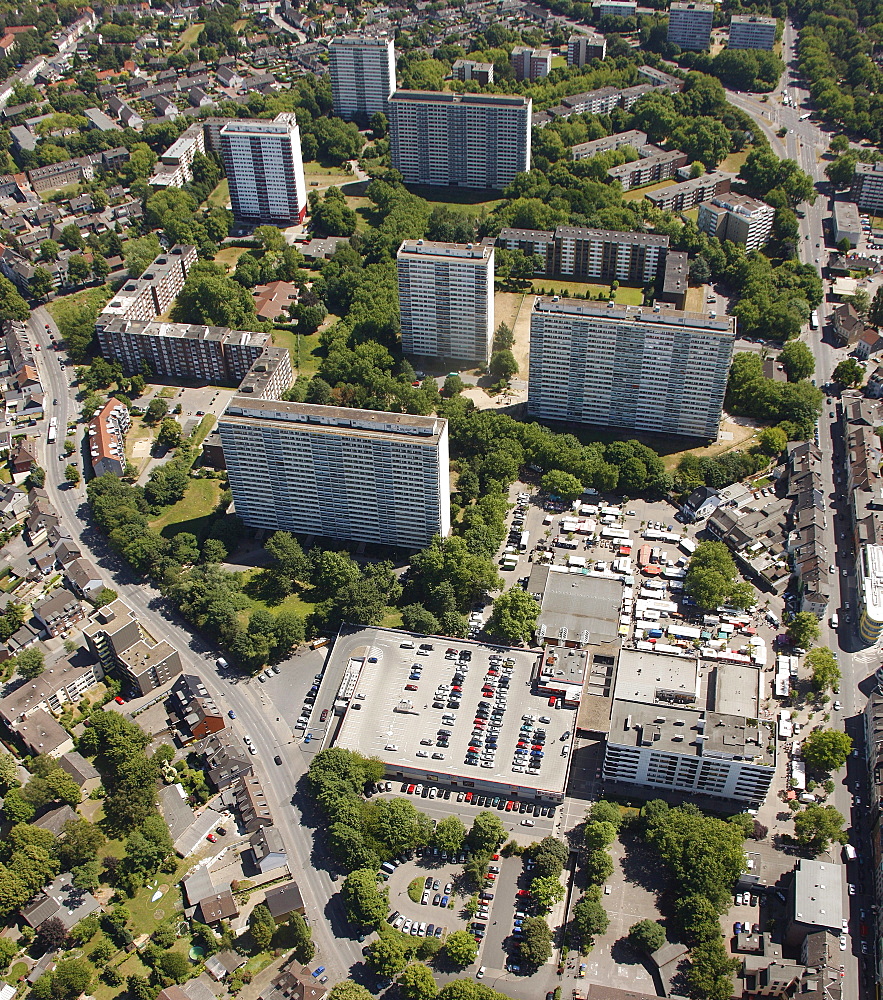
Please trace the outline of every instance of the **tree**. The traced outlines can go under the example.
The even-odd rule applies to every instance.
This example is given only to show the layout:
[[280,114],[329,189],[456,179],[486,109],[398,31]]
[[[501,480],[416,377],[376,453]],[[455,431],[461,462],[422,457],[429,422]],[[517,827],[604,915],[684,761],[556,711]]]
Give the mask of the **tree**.
[[468,842],[473,852],[491,854],[506,839],[506,830],[497,815],[492,812],[486,810],[477,814],[468,835]]
[[80,228],[75,223],[70,223],[62,228],[59,239],[62,246],[71,251],[84,249],[85,243]]
[[118,595],[114,589],[107,587],[102,587],[91,599],[93,605],[97,608],[103,607],[117,599]]
[[387,890],[378,888],[376,871],[360,869],[350,873],[342,884],[341,893],[348,919],[357,926],[374,927],[379,926],[387,914],[389,903]]
[[552,877],[557,878],[561,873],[569,855],[568,846],[561,841],[551,836],[547,836],[540,842],[529,849],[530,856],[534,862],[533,878]]
[[257,904],[253,909],[249,918],[249,929],[258,951],[265,951],[269,948],[276,930],[276,923],[269,910],[265,904]]
[[432,843],[441,850],[451,854],[459,853],[462,849],[466,834],[465,826],[457,816],[448,816],[439,821],[433,834]]
[[841,768],[844,764],[852,749],[852,739],[845,733],[830,729],[815,729],[807,736],[803,743],[803,757],[809,765],[822,771],[829,772]]
[[0,277],[0,321],[7,322],[16,320],[22,322],[27,321],[30,315],[30,309],[27,303],[18,292],[10,280],[4,277]]
[[88,991],[92,978],[92,968],[86,960],[79,958],[62,958],[57,964],[52,977],[52,996],[58,1000],[73,1000]]
[[67,940],[68,934],[67,928],[60,918],[54,916],[48,918],[39,926],[34,940],[37,948],[44,952],[48,952],[61,950]]
[[818,854],[824,852],[828,847],[830,841],[845,842],[846,835],[843,829],[845,821],[842,815],[831,805],[824,806],[817,804],[811,804],[795,816],[794,823],[798,842],[801,846]]
[[509,350],[498,350],[493,353],[490,360],[488,368],[490,376],[495,381],[509,380],[513,376],[518,373],[519,367],[513,353]]
[[630,927],[628,934],[629,941],[636,949],[649,955],[663,946],[666,942],[666,932],[658,922],[647,919],[643,919]]
[[315,953],[315,946],[312,940],[311,930],[301,913],[293,912],[288,921],[288,926],[291,933],[291,944],[295,959],[303,964],[310,963]]
[[58,260],[60,249],[59,243],[50,239],[46,239],[41,242],[38,257],[39,260],[53,262]]
[[75,486],[81,482],[81,475],[77,466],[72,464],[68,464],[65,469],[65,480]]
[[0,793],[4,792],[19,785],[16,759],[7,753],[2,753],[0,756]]
[[15,942],[7,938],[0,938],[0,971],[5,971],[9,966],[13,958],[18,954],[19,947]]
[[784,344],[779,355],[779,361],[783,364],[789,381],[796,382],[810,377],[815,372],[815,359],[808,345],[802,341],[794,339],[789,341]]
[[765,454],[774,457],[779,455],[786,450],[788,442],[788,436],[786,432],[778,427],[768,427],[761,431],[758,437],[758,442],[760,450]]
[[558,496],[566,500],[574,500],[582,494],[584,486],[577,478],[569,473],[558,470],[551,470],[544,475],[541,480],[541,487],[544,492],[552,496]]
[[555,903],[563,899],[565,890],[558,877],[541,877],[533,879],[530,885],[530,891],[537,904],[538,909],[542,912],[548,912]]
[[614,824],[608,821],[593,818],[586,823],[584,834],[586,849],[589,851],[604,850],[615,840],[617,830]]
[[440,633],[441,628],[438,618],[427,609],[418,603],[402,608],[402,619],[403,625],[407,630],[425,635],[435,635]]
[[453,965],[464,968],[475,961],[478,949],[475,939],[465,930],[458,930],[449,935],[444,945],[444,952],[446,957]]
[[379,975],[394,978],[404,969],[408,961],[408,957],[405,949],[404,940],[401,935],[384,935],[372,943],[367,953],[367,962]]
[[28,285],[28,289],[33,297],[38,300],[42,299],[49,295],[53,289],[55,284],[52,274],[45,268],[39,266],[34,268]]
[[551,931],[545,919],[538,916],[531,916],[524,920],[522,926],[523,936],[520,947],[521,957],[528,965],[537,968],[543,964],[552,956],[552,936]]
[[438,991],[435,981],[430,970],[425,964],[412,963],[406,967],[399,976],[397,981],[399,989],[409,1000],[434,1000]]
[[798,612],[793,617],[787,628],[788,635],[794,645],[804,649],[808,648],[819,635],[820,631],[818,620],[815,615],[810,612]]
[[501,322],[496,329],[494,333],[493,346],[494,351],[509,350],[513,347],[515,340],[514,334],[511,328],[505,322]]
[[15,659],[16,669],[20,676],[27,680],[32,680],[39,676],[43,671],[45,667],[45,658],[43,652],[37,649],[26,649],[17,655]]
[[838,363],[832,374],[832,380],[847,386],[859,386],[864,380],[865,373],[863,368],[855,358],[846,358]]
[[462,392],[465,388],[465,384],[459,375],[448,375],[446,378],[442,388],[442,394],[447,398],[451,398]]
[[144,418],[145,423],[152,424],[157,424],[168,414],[169,406],[168,402],[165,398],[157,396],[148,405]]
[[753,603],[753,591],[751,587],[739,581],[735,564],[726,546],[721,542],[703,541],[699,545],[692,557],[685,580],[685,590],[702,610],[713,610],[721,605],[730,603],[738,607],[747,607]]
[[74,254],[68,260],[68,278],[71,284],[80,284],[88,280],[91,274],[91,268],[89,263],[81,254]]
[[592,884],[600,885],[608,879],[613,872],[613,861],[607,850],[597,850],[595,851],[587,852],[583,867],[587,880]]
[[494,600],[491,614],[486,627],[488,633],[510,643],[529,643],[534,633],[541,608],[533,597],[520,587],[514,586]]
[[835,654],[828,647],[816,647],[807,653],[804,663],[812,672],[811,682],[814,690],[822,695],[827,689],[836,690],[841,675]]
[[373,1000],[373,995],[364,987],[350,980],[344,980],[334,985],[328,995],[328,1000]]
[[226,546],[221,540],[213,538],[207,538],[203,543],[201,553],[202,560],[207,563],[219,563],[224,561],[228,555],[228,551]]
[[883,286],[880,286],[875,293],[874,297],[870,305],[868,315],[868,321],[871,325],[879,327],[883,325]]
[[178,952],[167,950],[160,955],[159,966],[163,974],[171,978],[177,983],[182,983],[187,981],[190,977],[190,964],[186,956]]
[[573,919],[574,927],[585,942],[592,944],[593,938],[606,932],[609,924],[609,919],[601,902],[600,889],[593,885],[575,905],[573,911]]
[[171,449],[176,448],[180,445],[182,437],[182,429],[180,424],[172,417],[165,417],[162,421],[159,432],[157,436],[157,442],[160,447]]
[[729,957],[720,936],[716,936],[701,942],[692,950],[690,967],[687,971],[687,979],[693,995],[708,1000],[731,1000],[733,993],[732,977],[739,966],[739,960]]

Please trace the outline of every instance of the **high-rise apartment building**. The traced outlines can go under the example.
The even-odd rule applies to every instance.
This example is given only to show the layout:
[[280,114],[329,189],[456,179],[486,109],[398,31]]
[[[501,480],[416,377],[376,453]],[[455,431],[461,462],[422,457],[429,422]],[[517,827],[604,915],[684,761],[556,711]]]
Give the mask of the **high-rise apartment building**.
[[700,204],[697,222],[698,228],[710,236],[715,236],[722,240],[745,245],[748,250],[758,249],[766,243],[771,234],[775,211],[770,205],[751,197],[732,192],[728,192]]
[[259,120],[233,120],[222,128],[220,134],[222,157],[228,179],[233,213],[237,219],[255,223],[302,223],[307,207],[306,186],[304,177],[299,130],[294,113],[280,113],[273,121]]
[[728,49],[756,49],[772,51],[775,44],[777,28],[777,19],[773,17],[767,17],[755,14],[734,15],[731,17]]
[[568,42],[567,59],[567,66],[582,67],[596,59],[604,59],[606,55],[607,42],[605,36],[592,32],[586,32],[571,36]]
[[598,19],[608,16],[617,17],[635,17],[637,12],[637,3],[630,0],[593,0],[592,6],[594,15]]
[[857,162],[855,168],[855,173],[850,196],[850,200],[856,203],[860,210],[873,214],[883,214],[883,162],[871,163]]
[[446,536],[450,528],[450,484],[447,422],[441,418],[296,403],[258,400],[236,395],[218,422],[236,514],[250,527],[408,548],[422,548],[436,535]]
[[670,5],[667,39],[670,43],[678,45],[681,49],[701,51],[709,48],[713,20],[714,4],[675,0]]
[[330,67],[334,114],[344,119],[366,122],[377,112],[387,113],[389,97],[396,88],[395,55],[392,38],[352,35],[333,38],[329,45]]
[[543,419],[625,428],[654,433],[716,439],[732,356],[736,325],[735,317],[597,302],[544,297],[536,299],[531,318],[528,413]]
[[531,124],[532,100],[521,96],[443,93],[398,90],[390,97],[389,107],[392,165],[403,174],[406,183],[434,186],[454,186],[476,189],[503,189],[520,173],[530,170]]
[[515,73],[516,80],[533,80],[548,76],[552,67],[552,52],[548,49],[536,49],[524,46],[513,47],[510,57],[510,63]]
[[494,329],[494,248],[483,244],[449,244],[418,239],[403,242],[397,254],[397,264],[402,343],[405,353],[421,356],[459,359],[483,363],[489,361]]

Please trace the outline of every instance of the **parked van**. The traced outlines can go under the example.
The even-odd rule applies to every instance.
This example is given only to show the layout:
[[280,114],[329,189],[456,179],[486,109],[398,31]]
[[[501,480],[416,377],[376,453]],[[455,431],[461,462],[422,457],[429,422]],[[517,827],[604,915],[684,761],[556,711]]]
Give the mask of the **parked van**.
[[390,875],[394,873],[396,869],[394,865],[391,862],[387,861],[381,864],[381,870],[385,872]]
[[830,627],[835,629],[838,628],[839,622],[839,618],[836,612],[831,615],[830,622]]
[[848,861],[852,861],[856,860],[857,856],[856,849],[852,845],[847,843],[843,847],[842,852],[843,850],[844,859]]
[[400,648],[407,649],[415,649],[415,644],[412,640],[407,640],[400,643]]

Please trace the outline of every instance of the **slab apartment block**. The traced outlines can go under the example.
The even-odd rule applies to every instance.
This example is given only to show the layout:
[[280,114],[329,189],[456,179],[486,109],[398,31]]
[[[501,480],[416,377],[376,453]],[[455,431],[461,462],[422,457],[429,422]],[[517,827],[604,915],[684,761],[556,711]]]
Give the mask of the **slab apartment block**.
[[222,158],[228,179],[233,213],[236,219],[256,223],[283,223],[288,225],[302,222],[306,214],[307,200],[298,124],[294,114],[282,112],[272,121],[255,120],[231,121],[221,129],[220,136]]
[[528,413],[541,419],[614,427],[716,440],[732,356],[736,327],[735,317],[636,306],[539,296],[534,303],[531,319]]
[[777,19],[754,14],[745,15],[731,15],[728,49],[754,49],[772,51],[775,45],[777,26]]
[[496,241],[497,246],[511,250],[519,250],[539,258],[542,263],[536,273],[548,275],[570,276],[584,280],[609,282],[615,280],[625,283],[643,285],[654,282],[663,269],[670,238],[662,235],[568,226],[560,226],[554,231],[502,229]]
[[387,114],[389,98],[396,88],[395,55],[393,42],[391,38],[350,35],[333,38],[329,45],[329,52],[334,114],[347,120],[366,122],[377,112]]
[[401,172],[406,183],[445,187],[461,187],[480,190],[502,190],[520,173],[530,170],[531,124],[532,100],[519,96],[442,93],[398,90],[390,97],[389,108],[392,166]]
[[461,58],[456,60],[452,65],[452,78],[465,82],[473,80],[484,86],[494,81],[494,64],[490,63]]
[[403,351],[408,354],[430,357],[466,360],[485,364],[490,358],[494,327],[494,248],[483,244],[451,244],[418,239],[403,242],[397,254],[397,270]]
[[510,57],[510,63],[515,73],[516,80],[533,80],[548,76],[552,67],[552,51],[548,49],[535,49],[524,45],[513,48]]
[[691,2],[672,2],[669,9],[669,21],[667,39],[670,43],[678,45],[682,49],[700,51],[710,48],[710,37],[713,24],[714,5],[710,4]]
[[196,247],[189,245],[175,245],[171,249],[160,254],[142,274],[139,278],[128,280],[105,307],[96,319],[96,329],[98,333],[114,319],[135,320],[151,320],[164,312],[171,305],[183,286],[190,269],[198,260]]
[[883,212],[883,162],[875,163],[867,163],[857,162],[855,168],[854,178],[850,196],[850,200],[856,203],[861,211],[876,214]]
[[608,16],[617,17],[635,17],[637,10],[637,3],[626,0],[595,0],[592,4],[594,16],[598,19]]
[[407,548],[422,548],[437,534],[446,537],[450,528],[448,423],[441,418],[296,403],[256,400],[238,394],[233,398],[218,423],[237,515],[250,527]]
[[664,210],[675,212],[684,212],[703,202],[708,201],[719,195],[727,194],[730,190],[732,175],[716,171],[675,183],[647,193],[643,196],[657,207]]
[[574,161],[590,158],[600,153],[615,150],[627,146],[633,147],[636,151],[647,144],[647,134],[639,130],[629,130],[570,146],[571,156]]

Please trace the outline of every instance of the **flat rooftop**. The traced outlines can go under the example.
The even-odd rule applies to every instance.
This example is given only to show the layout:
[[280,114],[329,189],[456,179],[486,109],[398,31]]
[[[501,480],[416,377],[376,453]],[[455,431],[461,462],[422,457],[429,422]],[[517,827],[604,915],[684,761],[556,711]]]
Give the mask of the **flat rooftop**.
[[679,656],[632,649],[622,649],[619,658],[615,688],[615,698],[654,704],[676,704],[686,707],[705,708],[705,695],[702,688],[703,672],[700,662],[696,656]]
[[677,310],[658,310],[652,307],[622,305],[554,297],[537,297],[533,308],[534,312],[565,313],[574,317],[601,318],[657,325],[697,328],[708,332],[736,336],[736,317],[725,315],[713,316],[711,312],[689,312]]
[[[441,783],[488,782],[559,795],[564,792],[570,753],[562,757],[562,732],[572,738],[577,712],[548,706],[548,697],[535,693],[533,679],[539,663],[540,651],[506,647],[457,639],[420,636],[392,630],[365,629],[357,634],[359,641],[354,646],[352,634],[344,645],[338,642],[332,656],[344,657],[343,670],[355,678],[347,690],[352,691],[334,744],[382,759],[390,775],[401,771],[404,776],[425,770]],[[486,679],[494,683],[498,692],[506,690],[507,701],[497,738],[498,746],[492,767],[465,765],[466,749],[472,744],[476,711],[483,700],[492,708],[495,699],[481,694]],[[513,772],[513,757],[524,715],[534,716],[534,724],[546,729],[547,742],[539,771]],[[454,675],[463,671],[459,709],[449,707],[447,692],[455,685]],[[471,652],[471,660],[465,662],[445,657],[448,649]],[[439,749],[435,740],[440,729],[449,730],[449,747]],[[421,668],[420,680],[409,680],[413,664]],[[442,722],[445,715],[454,715],[454,723]],[[417,655],[421,644],[433,647]],[[441,687],[445,698],[435,698]],[[433,754],[443,754],[443,759],[433,759]],[[401,648],[412,641],[415,648]],[[512,669],[503,666],[508,659]],[[420,744],[430,738],[431,745]],[[414,684],[416,691],[405,689]]]
[[457,94],[446,92],[403,90],[395,91],[389,98],[390,103],[433,103],[450,105],[499,107],[530,110],[532,102],[530,98],[516,95],[492,94]]
[[227,421],[261,424],[271,421],[293,425],[292,429],[312,433],[323,433],[365,437],[384,436],[390,439],[400,441],[403,435],[433,442],[438,440],[446,424],[443,418],[312,404],[258,399],[248,396],[237,395],[232,398],[219,423]]
[[537,624],[538,629],[545,629],[545,637],[556,638],[566,629],[566,640],[584,643],[610,643],[618,638],[620,605],[622,601],[623,585],[621,580],[560,571],[557,567],[536,564],[532,567],[527,591],[537,597],[542,608]]
[[419,239],[415,240],[405,240],[401,245],[397,254],[399,258],[412,256],[419,257],[435,258],[439,260],[459,259],[470,261],[487,262],[493,256],[493,247],[482,243],[457,244]]
[[795,920],[802,924],[833,929],[839,932],[841,928],[844,866],[802,858],[798,862],[794,877],[794,908]]

